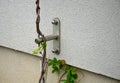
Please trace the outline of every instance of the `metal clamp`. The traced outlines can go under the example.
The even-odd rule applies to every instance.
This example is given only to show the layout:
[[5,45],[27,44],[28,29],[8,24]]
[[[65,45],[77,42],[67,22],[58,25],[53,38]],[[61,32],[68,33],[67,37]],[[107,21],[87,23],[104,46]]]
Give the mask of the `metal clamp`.
[[[48,41],[53,40],[53,48],[52,53],[54,53],[58,55],[59,53],[60,55],[60,22],[59,18],[54,18],[52,22],[53,26],[53,34],[51,35],[45,36],[47,42]],[[38,39],[35,39],[35,41],[37,44],[41,42],[42,41],[43,41],[41,37],[38,37]]]

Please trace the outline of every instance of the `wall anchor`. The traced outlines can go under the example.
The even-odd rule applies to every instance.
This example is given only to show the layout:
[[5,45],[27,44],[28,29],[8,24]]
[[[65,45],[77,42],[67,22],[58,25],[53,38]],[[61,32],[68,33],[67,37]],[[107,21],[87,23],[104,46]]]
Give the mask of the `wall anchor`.
[[[59,53],[60,55],[60,22],[59,18],[54,18],[52,22],[51,22],[53,25],[53,34],[51,35],[45,36],[47,42],[48,41],[53,40],[53,48],[52,53],[54,53],[58,55]],[[38,39],[35,39],[35,41],[38,45],[41,41],[43,41],[41,37],[38,37]]]

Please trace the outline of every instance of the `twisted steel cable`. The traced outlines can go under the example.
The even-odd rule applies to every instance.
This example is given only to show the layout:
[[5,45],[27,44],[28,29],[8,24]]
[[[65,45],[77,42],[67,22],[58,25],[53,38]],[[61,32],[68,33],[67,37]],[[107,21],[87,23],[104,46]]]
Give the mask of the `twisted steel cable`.
[[[36,29],[38,36],[42,38],[43,42],[46,42],[46,38],[45,37],[40,30],[39,26],[40,20],[40,4],[39,6],[40,2],[39,0],[36,0],[36,16],[37,14],[36,23]],[[47,63],[46,54],[46,46],[43,50],[42,55],[43,59],[42,57],[42,61],[41,70],[42,68],[40,76],[39,83],[45,83],[45,77],[44,76],[46,68],[46,61]]]

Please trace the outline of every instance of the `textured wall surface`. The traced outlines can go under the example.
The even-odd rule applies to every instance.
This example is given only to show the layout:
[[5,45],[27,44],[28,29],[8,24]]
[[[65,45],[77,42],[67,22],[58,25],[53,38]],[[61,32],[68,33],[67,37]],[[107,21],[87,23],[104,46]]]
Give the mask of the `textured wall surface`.
[[[120,39],[120,0],[56,0],[41,0],[41,28],[43,32],[47,35],[52,33],[52,26],[51,22],[54,17],[59,17],[61,21],[61,52],[60,56],[57,57],[59,58],[65,58],[69,65],[70,64],[78,67],[84,69],[94,72],[112,77],[118,79],[120,79],[120,44],[119,45]],[[35,37],[37,37],[35,30],[35,0],[0,0],[0,45],[12,48],[18,50],[31,53],[32,50],[38,46],[36,45],[35,47],[34,41]],[[47,53],[53,57],[51,52],[52,48],[52,42],[48,43],[48,49],[49,49]]]
[[[38,83],[40,70],[40,64],[41,58],[39,57],[34,56],[24,53],[9,49],[1,47],[0,48],[0,83]],[[99,75],[86,71],[79,69],[78,70],[79,79],[77,80],[80,81],[75,83],[91,83],[89,82],[94,83],[120,83],[118,80],[116,80],[103,76]],[[58,79],[58,76],[51,73],[51,68],[49,68],[48,71],[48,76],[47,83],[57,83]]]
[[38,83],[40,68],[40,58],[36,57],[37,56],[32,56],[25,53],[23,53],[12,50],[1,47],[0,48],[0,83]]

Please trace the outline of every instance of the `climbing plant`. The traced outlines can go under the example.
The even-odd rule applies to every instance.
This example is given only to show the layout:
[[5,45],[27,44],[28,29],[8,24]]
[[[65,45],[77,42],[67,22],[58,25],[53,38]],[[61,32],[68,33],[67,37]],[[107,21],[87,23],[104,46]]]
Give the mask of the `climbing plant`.
[[[55,58],[53,58],[53,59],[49,61],[48,66],[51,66],[52,68],[52,73],[58,73],[58,74],[62,73],[62,71],[64,72],[59,79],[58,83],[74,83],[78,76],[76,72],[76,68],[68,65],[67,66],[65,60],[58,60]],[[63,79],[63,76],[66,75],[66,78]],[[63,69],[64,68],[66,69]],[[63,70],[64,70],[65,71],[63,71]]]
[[[64,72],[61,76],[58,81],[58,83],[74,83],[75,81],[78,77],[78,76],[76,72],[76,68],[68,65],[67,66],[65,60],[58,60],[58,59],[54,57],[54,58],[48,61],[48,66],[51,66],[52,67],[52,71],[50,72],[55,73],[62,74],[60,73]],[[37,48],[37,49],[33,51],[33,54],[37,54],[42,51],[42,48],[43,50],[45,46],[46,48],[46,44],[43,44],[43,42],[41,42],[41,46]],[[64,77],[66,74],[66,78],[63,79],[63,75]],[[46,72],[45,70],[44,73]]]
[[46,39],[44,35],[42,33],[39,26],[40,20],[40,5],[39,7],[40,1],[38,0],[36,0],[36,16],[37,14],[36,23],[36,30],[39,38],[40,36],[42,40],[43,41],[38,43],[36,40],[35,40],[38,44],[38,50],[37,48],[34,52],[33,50],[34,54],[36,54],[40,51],[41,54],[43,58],[42,61],[41,68],[42,70],[41,71],[40,80],[39,78],[39,83],[46,83],[45,76],[44,76],[47,65],[46,62],[47,62],[46,55]]
[[[67,66],[65,60],[59,60],[55,58],[54,58],[50,60],[49,61],[46,57],[46,46],[47,48],[46,39],[44,35],[43,35],[41,31],[39,26],[40,20],[40,7],[39,3],[40,5],[40,0],[36,0],[36,16],[37,14],[36,23],[36,29],[38,36],[39,37],[43,40],[40,42],[36,40],[34,41],[38,44],[38,48],[32,52],[34,53],[32,54],[36,54],[40,53],[41,54],[43,58],[42,59],[41,70],[42,68],[40,76],[39,83],[46,83],[45,74],[47,71],[47,66],[51,66],[52,68],[52,73],[57,73],[59,74],[63,72],[60,72],[64,70],[64,72],[60,77],[58,83],[74,83],[78,76],[76,72],[76,68],[68,65]],[[64,78],[62,77],[66,76],[66,78]]]

